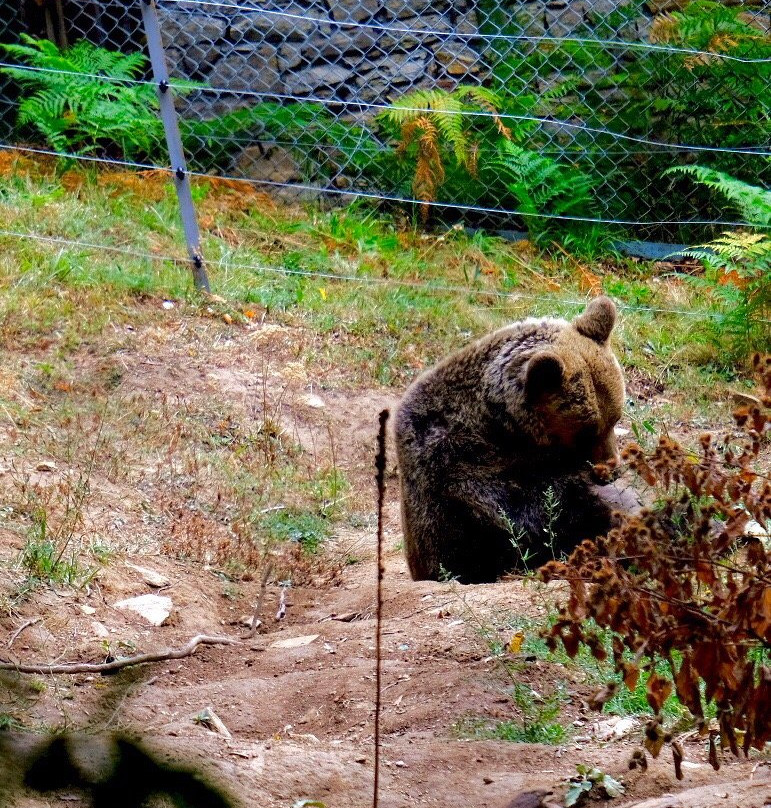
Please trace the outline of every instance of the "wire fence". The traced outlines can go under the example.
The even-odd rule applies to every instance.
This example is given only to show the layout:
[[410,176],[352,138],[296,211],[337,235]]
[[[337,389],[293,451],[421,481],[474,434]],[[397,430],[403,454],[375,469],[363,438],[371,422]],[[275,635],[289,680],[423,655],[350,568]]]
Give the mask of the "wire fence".
[[140,168],[181,169],[167,151],[168,126],[161,122],[157,75],[151,70],[143,8],[156,8],[182,145],[191,173],[241,179],[290,198],[371,199],[390,205],[417,205],[426,219],[536,231],[557,227],[611,226],[634,237],[693,243],[724,227],[744,224],[743,218],[689,178],[663,173],[677,165],[702,164],[762,186],[771,184],[771,0],[719,3],[704,0],[550,0],[546,2],[503,0],[232,0],[135,0],[22,0],[20,9],[0,8],[0,59],[0,146]]

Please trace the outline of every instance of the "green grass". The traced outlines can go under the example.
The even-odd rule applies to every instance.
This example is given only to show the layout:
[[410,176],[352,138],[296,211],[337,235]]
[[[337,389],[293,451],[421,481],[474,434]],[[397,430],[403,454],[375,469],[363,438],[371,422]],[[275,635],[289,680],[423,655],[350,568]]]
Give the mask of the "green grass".
[[95,577],[98,568],[84,566],[77,557],[75,547],[68,556],[63,554],[67,550],[66,546],[62,547],[60,543],[49,540],[30,538],[21,551],[19,561],[21,567],[33,582],[39,582],[76,587],[83,587]]
[[274,542],[291,541],[299,543],[306,552],[311,553],[317,552],[325,539],[330,536],[330,526],[328,521],[317,513],[293,509],[274,511],[266,515],[260,520],[259,528],[264,531],[268,540]]
[[[582,644],[575,658],[570,658],[560,644],[554,652],[550,651],[545,641],[539,634],[549,626],[549,619],[538,620],[514,614],[507,615],[503,623],[506,633],[522,632],[524,636],[521,653],[552,663],[557,663],[566,669],[583,674],[585,684],[598,689],[609,681],[619,684],[618,692],[604,704],[603,713],[622,716],[633,715],[646,715],[651,713],[646,696],[648,674],[642,672],[636,687],[632,692],[624,685],[621,678],[612,668],[611,632],[601,630],[590,620],[589,625],[603,638],[609,658],[603,662],[596,660],[587,647]],[[663,706],[663,715],[668,719],[675,720],[684,716],[687,712],[673,692]],[[670,672],[664,662],[657,667],[661,674],[666,675]]]
[[[251,304],[267,309],[272,317],[306,326],[331,338],[318,348],[320,362],[342,363],[356,370],[350,382],[402,385],[416,370],[478,334],[527,314],[574,315],[578,309],[568,301],[585,298],[576,264],[562,256],[552,258],[477,232],[470,236],[456,229],[428,235],[360,204],[333,213],[298,207],[272,209],[260,195],[251,206],[230,190],[202,183],[195,188],[213,290],[237,309]],[[63,328],[73,346],[97,334],[115,317],[125,317],[132,298],[161,297],[200,305],[192,286],[184,251],[173,188],[156,178],[131,183],[122,173],[113,180],[94,171],[63,175],[25,163],[23,169],[0,175],[0,212],[8,230],[37,232],[144,253],[178,257],[174,262],[1,237],[0,288],[4,290],[0,319],[6,329],[30,339]],[[669,378],[681,378],[684,366],[720,365],[720,350],[693,341],[698,329],[692,318],[647,312],[646,306],[681,309],[706,307],[698,291],[653,275],[646,265],[607,261],[600,267],[603,287],[625,306],[618,342],[627,365]],[[460,291],[440,291],[445,286],[459,287]],[[399,280],[422,288],[400,287]],[[498,297],[504,291],[521,297]],[[348,280],[324,278],[328,273]]]
[[516,743],[541,744],[558,746],[566,742],[569,738],[569,731],[557,721],[551,721],[547,719],[537,720],[528,723],[512,720],[504,720],[492,722],[480,717],[466,717],[456,722],[453,726],[453,732],[457,737],[476,740],[498,740]]

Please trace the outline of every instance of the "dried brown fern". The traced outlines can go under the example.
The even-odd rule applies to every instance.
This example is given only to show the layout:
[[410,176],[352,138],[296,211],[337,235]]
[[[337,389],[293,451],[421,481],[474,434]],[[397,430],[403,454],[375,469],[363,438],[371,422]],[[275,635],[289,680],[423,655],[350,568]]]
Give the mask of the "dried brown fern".
[[428,117],[423,116],[407,121],[401,127],[401,141],[397,150],[397,154],[404,154],[413,142],[417,142],[417,155],[415,171],[413,179],[413,192],[416,198],[422,203],[420,208],[422,217],[427,218],[429,210],[429,203],[435,199],[437,190],[444,180],[445,172],[439,146],[439,133],[437,128]]
[[447,166],[453,164],[463,169],[473,178],[477,178],[480,148],[486,140],[500,136],[508,140],[512,137],[511,131],[504,123],[501,114],[502,99],[496,92],[488,88],[475,86],[459,86],[452,93],[439,88],[415,90],[405,95],[378,116],[379,120],[394,131],[397,156],[415,160],[412,188],[415,198],[420,201],[421,216],[427,218],[430,202],[436,201],[438,189],[445,180]]
[[[615,668],[627,686],[633,689],[642,669],[648,673],[647,700],[654,714],[646,730],[645,747],[655,758],[665,742],[671,742],[678,773],[683,749],[663,730],[662,706],[673,690],[696,719],[701,733],[709,738],[711,764],[719,766],[715,737],[736,754],[762,748],[771,738],[771,552],[762,540],[763,526],[771,525],[771,480],[761,466],[761,453],[771,427],[771,355],[753,360],[765,393],[759,404],[739,409],[734,417],[744,436],[738,448],[728,445],[719,452],[711,435],[702,436],[700,457],[666,437],[650,455],[634,444],[625,451],[625,460],[649,484],[660,490],[663,505],[626,517],[604,538],[582,543],[565,563],[552,561],[540,570],[544,580],[561,579],[568,583],[570,595],[548,637],[553,646],[559,639],[572,657],[583,642],[599,660],[608,655],[602,642],[587,620],[613,632],[612,652]],[[599,710],[618,688],[611,684],[595,697],[592,706]],[[717,728],[711,727],[705,716],[705,703],[717,705]],[[657,672],[656,661],[665,660],[670,676]]]

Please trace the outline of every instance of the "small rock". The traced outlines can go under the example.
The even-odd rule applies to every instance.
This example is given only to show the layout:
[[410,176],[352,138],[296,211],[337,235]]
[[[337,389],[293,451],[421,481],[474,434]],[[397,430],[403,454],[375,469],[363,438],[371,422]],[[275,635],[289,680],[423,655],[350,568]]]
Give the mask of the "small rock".
[[765,545],[771,538],[768,531],[761,524],[754,520],[750,520],[745,525],[742,532],[744,536],[756,538],[760,539]]
[[331,615],[331,619],[335,621],[346,622],[351,622],[356,620],[361,617],[361,612],[346,612],[343,613]]
[[139,573],[146,584],[152,587],[157,588],[165,587],[170,585],[169,579],[154,570],[129,563],[127,563],[127,566]]
[[326,407],[325,403],[319,396],[312,394],[308,394],[301,397],[300,401],[307,406],[314,409],[322,409]]
[[270,648],[290,649],[305,646],[310,644],[318,638],[319,634],[316,634],[289,638],[282,640],[278,640],[270,644]]
[[286,92],[290,94],[306,95],[322,89],[327,89],[344,83],[354,77],[354,73],[340,65],[332,64],[312,67],[289,74],[286,81]]
[[86,604],[81,604],[79,607],[82,613],[88,616],[92,616],[96,613],[96,609],[93,607]]
[[175,306],[174,302],[169,300],[164,300],[162,304],[162,308],[166,310],[170,310],[174,308]]
[[95,637],[99,639],[104,639],[110,636],[108,629],[101,623],[97,621],[93,621],[91,624],[91,629]]
[[635,718],[614,716],[604,721],[598,722],[593,726],[593,734],[599,740],[609,740],[614,737],[619,739],[625,736],[638,726],[638,722]]
[[543,789],[537,789],[539,790],[525,791],[518,793],[507,805],[506,808],[543,808],[545,798],[552,794],[551,790]]
[[40,472],[46,472],[51,473],[56,471],[57,467],[56,463],[52,461],[42,461],[36,465],[36,470]]
[[199,714],[195,716],[194,721],[197,724],[202,725],[228,739],[232,737],[230,732],[222,721],[214,711],[211,706],[204,708]]
[[157,595],[148,594],[123,600],[114,604],[115,608],[132,611],[138,614],[154,626],[161,626],[168,618],[171,613],[173,606],[171,598]]
[[619,719],[613,730],[613,735],[619,739],[629,734],[640,725],[636,719],[629,717]]

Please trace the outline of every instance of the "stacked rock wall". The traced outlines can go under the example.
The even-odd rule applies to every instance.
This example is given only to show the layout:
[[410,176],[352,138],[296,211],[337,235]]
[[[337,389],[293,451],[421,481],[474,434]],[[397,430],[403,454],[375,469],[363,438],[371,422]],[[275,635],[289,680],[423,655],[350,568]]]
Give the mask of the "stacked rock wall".
[[[478,31],[473,0],[348,0],[292,2],[271,2],[255,10],[226,6],[166,3],[160,0],[159,6],[167,56],[174,76],[204,81],[213,88],[248,93],[386,104],[410,89],[419,86],[440,86],[450,89],[461,82],[480,81],[483,71],[479,53],[468,42]],[[220,95],[220,105],[236,102]]]
[[[386,105],[414,87],[454,88],[458,83],[478,83],[486,80],[487,49],[494,49],[498,55],[510,47],[524,54],[536,48],[541,37],[574,37],[639,41],[647,39],[654,14],[682,9],[690,0],[264,0],[228,0],[220,4],[158,0],[165,45],[174,76],[202,81],[215,88],[265,96],[289,96]],[[749,15],[768,20],[769,0],[734,0],[730,4],[746,6]],[[208,97],[213,112],[220,112],[244,102],[222,94]],[[533,40],[486,39],[496,31]]]

